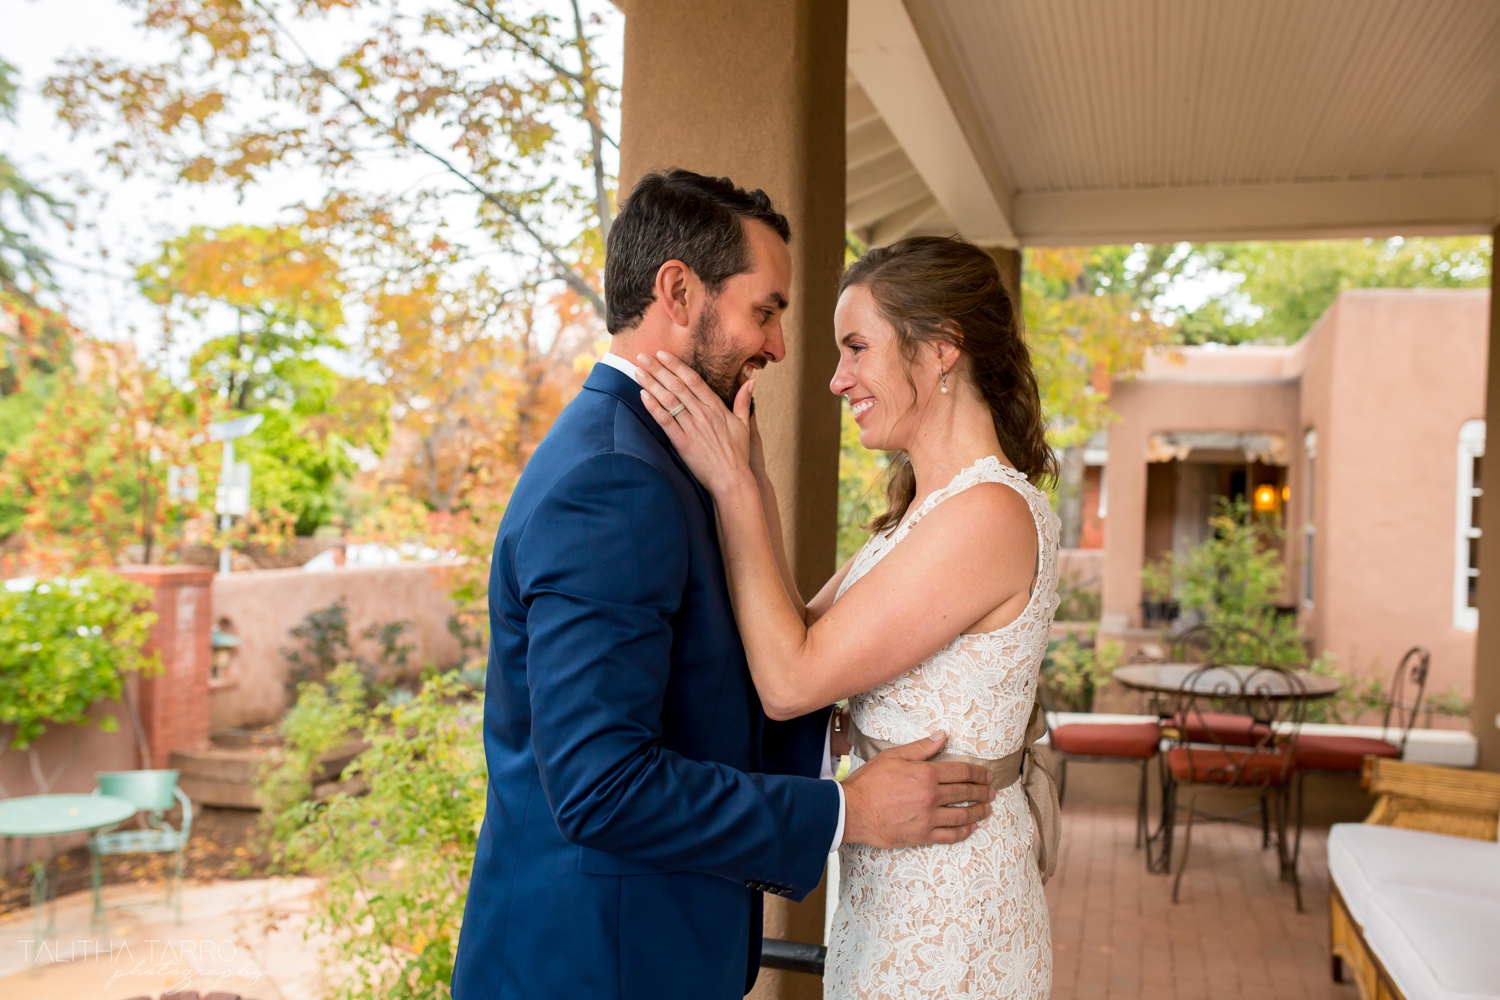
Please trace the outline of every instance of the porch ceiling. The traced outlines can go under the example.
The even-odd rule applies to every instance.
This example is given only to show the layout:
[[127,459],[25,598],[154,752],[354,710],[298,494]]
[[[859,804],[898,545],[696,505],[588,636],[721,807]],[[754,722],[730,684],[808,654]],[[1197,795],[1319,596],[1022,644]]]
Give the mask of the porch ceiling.
[[1487,0],[1051,0],[849,0],[848,225],[878,244],[915,232],[959,232],[988,245],[1048,245],[1148,241],[1487,232],[1500,220],[1500,3]]

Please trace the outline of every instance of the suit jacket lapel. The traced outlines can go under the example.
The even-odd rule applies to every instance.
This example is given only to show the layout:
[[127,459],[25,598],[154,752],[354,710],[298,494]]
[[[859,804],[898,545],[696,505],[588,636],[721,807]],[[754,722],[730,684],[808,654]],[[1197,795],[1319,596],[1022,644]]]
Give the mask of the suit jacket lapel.
[[711,497],[679,457],[665,432],[646,409],[639,397],[641,386],[624,373],[608,365],[595,364],[584,384],[584,388],[605,392],[621,400],[647,428],[663,447],[692,484],[710,520],[710,527],[714,527],[714,510]]

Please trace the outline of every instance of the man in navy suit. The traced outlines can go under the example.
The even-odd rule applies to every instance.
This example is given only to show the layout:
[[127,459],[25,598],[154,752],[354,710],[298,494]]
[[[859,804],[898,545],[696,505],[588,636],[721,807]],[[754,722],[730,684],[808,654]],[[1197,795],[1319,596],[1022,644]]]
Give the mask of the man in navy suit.
[[647,175],[632,192],[610,232],[606,292],[611,348],[528,462],[499,528],[489,590],[491,637],[484,717],[489,789],[452,982],[455,999],[659,1000],[740,997],[753,985],[759,963],[763,891],[800,900],[819,884],[827,854],[845,840],[888,847],[934,842],[934,829],[966,825],[969,813],[950,804],[988,801],[988,772],[925,762],[942,744],[930,739],[882,753],[842,785],[829,780],[829,709],[781,724],[765,718],[748,670],[724,578],[711,503],[642,405],[630,358],[663,349],[684,358],[727,400],[751,371],[785,357],[781,325],[790,290],[789,226],[762,191],[742,191],[727,180],[676,170]]

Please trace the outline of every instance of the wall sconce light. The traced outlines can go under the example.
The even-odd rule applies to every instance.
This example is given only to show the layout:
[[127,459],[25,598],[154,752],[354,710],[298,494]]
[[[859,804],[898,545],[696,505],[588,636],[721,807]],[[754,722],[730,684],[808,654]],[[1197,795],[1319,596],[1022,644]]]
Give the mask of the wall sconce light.
[[1253,497],[1253,508],[1258,513],[1274,512],[1277,507],[1277,492],[1274,486],[1266,484],[1256,488]]
[[[232,682],[231,666],[241,640],[223,628],[216,626],[212,632],[212,646],[210,687],[226,686]],[[220,625],[228,625],[225,621]]]
[[1281,492],[1281,498],[1284,503],[1290,501],[1290,489],[1289,485],[1283,485]]

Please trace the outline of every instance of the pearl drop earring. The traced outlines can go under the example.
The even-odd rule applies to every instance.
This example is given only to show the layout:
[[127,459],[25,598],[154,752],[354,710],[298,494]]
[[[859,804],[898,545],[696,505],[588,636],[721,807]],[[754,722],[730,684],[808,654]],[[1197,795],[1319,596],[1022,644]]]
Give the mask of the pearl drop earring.
[[948,390],[946,383],[946,372],[945,370],[941,372],[941,393],[946,394]]

